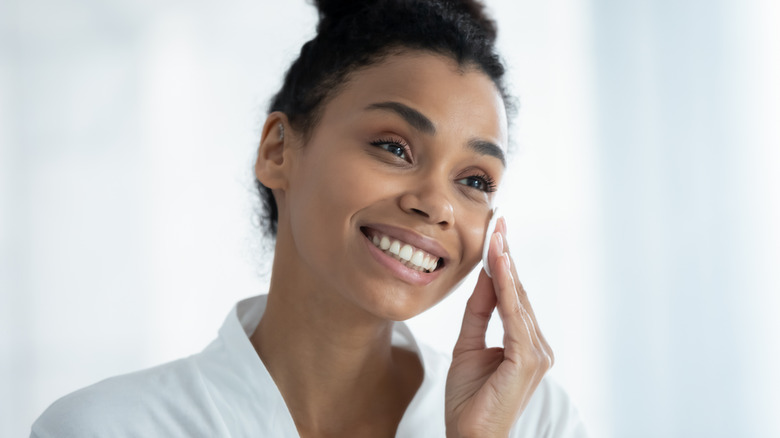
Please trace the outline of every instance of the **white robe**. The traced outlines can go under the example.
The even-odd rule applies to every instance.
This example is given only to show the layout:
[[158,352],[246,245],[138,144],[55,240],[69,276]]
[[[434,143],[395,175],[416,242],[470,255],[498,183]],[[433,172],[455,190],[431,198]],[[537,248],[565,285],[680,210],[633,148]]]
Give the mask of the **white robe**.
[[[204,351],[186,358],[145,370],[107,379],[63,397],[50,406],[33,425],[31,436],[36,438],[69,437],[299,437],[292,417],[276,385],[249,340],[265,309],[266,295],[240,301],[227,317],[216,338]],[[423,382],[407,409],[397,429],[396,437],[445,437],[444,390],[450,359],[445,355],[417,342],[405,323],[395,323],[392,344],[417,353],[424,368]],[[586,437],[584,426],[565,392],[546,377],[541,383],[512,430],[512,437],[546,437],[577,438]]]

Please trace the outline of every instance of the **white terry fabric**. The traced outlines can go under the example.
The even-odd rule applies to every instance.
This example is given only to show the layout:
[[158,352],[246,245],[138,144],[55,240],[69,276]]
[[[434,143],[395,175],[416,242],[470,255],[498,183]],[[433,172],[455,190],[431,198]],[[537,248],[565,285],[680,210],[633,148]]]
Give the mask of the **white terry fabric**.
[[[267,295],[241,300],[229,314],[219,332],[219,336],[201,353],[153,368],[108,379],[63,397],[50,406],[32,426],[31,438],[62,437],[298,437],[293,420],[277,387],[249,340],[265,309]],[[450,360],[447,356],[417,342],[405,323],[396,323],[393,332],[393,344],[417,353],[424,367],[424,379],[403,417],[396,433],[397,437],[445,437],[444,402],[444,387]],[[586,433],[577,413],[563,390],[546,377],[539,386],[525,410],[512,430],[512,437],[536,437],[585,438]]]

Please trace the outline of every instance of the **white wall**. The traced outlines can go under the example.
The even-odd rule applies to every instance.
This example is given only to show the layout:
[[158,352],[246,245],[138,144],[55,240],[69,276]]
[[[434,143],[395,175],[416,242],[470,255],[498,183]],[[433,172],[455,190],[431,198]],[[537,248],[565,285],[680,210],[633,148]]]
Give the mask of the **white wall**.
[[778,150],[780,34],[775,25],[780,12],[776,3],[721,1],[656,1],[596,2],[593,9],[598,106],[598,155],[606,262],[607,342],[612,421],[616,436],[779,436],[780,423],[771,411],[778,406],[780,380],[772,370],[780,369],[780,324],[769,314],[780,305],[777,276],[780,199],[776,168],[780,161]]
[[[510,243],[541,324],[558,357],[552,374],[570,390],[594,436],[779,436],[780,427],[773,408],[779,406],[780,324],[773,314],[780,304],[777,267],[780,256],[779,134],[780,12],[772,0],[582,2],[561,0],[545,2],[489,1],[499,21],[500,42],[522,110],[513,135],[521,151],[513,157],[502,206],[511,226]],[[215,2],[52,0],[5,0],[0,11],[0,436],[25,436],[36,415],[59,396],[106,377],[146,367],[198,351],[211,339],[235,300],[264,291],[269,258],[252,223],[256,198],[251,183],[251,164],[266,104],[300,45],[312,35],[316,14],[305,2]],[[471,281],[438,307],[410,322],[420,336],[446,350],[454,341]],[[490,333],[493,344],[501,340],[495,325]]]

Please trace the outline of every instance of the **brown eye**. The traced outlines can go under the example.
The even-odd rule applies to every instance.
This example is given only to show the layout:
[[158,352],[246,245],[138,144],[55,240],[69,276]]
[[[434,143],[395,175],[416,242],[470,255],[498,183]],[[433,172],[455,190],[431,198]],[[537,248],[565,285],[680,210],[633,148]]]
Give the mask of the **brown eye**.
[[409,154],[407,152],[407,147],[401,143],[393,140],[377,140],[370,143],[375,146],[385,150],[399,158],[409,162],[410,160]]
[[474,175],[457,180],[456,182],[475,189],[488,193],[496,191],[496,186],[494,180],[487,175]]
[[380,147],[399,157],[400,158],[406,159],[406,154],[403,148],[397,145],[393,144],[382,144],[384,145],[380,145]]

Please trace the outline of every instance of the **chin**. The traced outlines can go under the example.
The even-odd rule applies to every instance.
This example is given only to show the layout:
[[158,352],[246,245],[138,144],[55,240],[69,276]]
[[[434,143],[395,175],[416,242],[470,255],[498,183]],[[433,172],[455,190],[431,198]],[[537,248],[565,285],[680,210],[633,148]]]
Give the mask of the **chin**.
[[432,287],[427,290],[393,289],[384,288],[383,292],[379,295],[367,299],[363,299],[361,305],[365,310],[379,318],[391,321],[404,321],[420,314],[432,307],[443,299],[449,292],[434,297],[430,295]]

